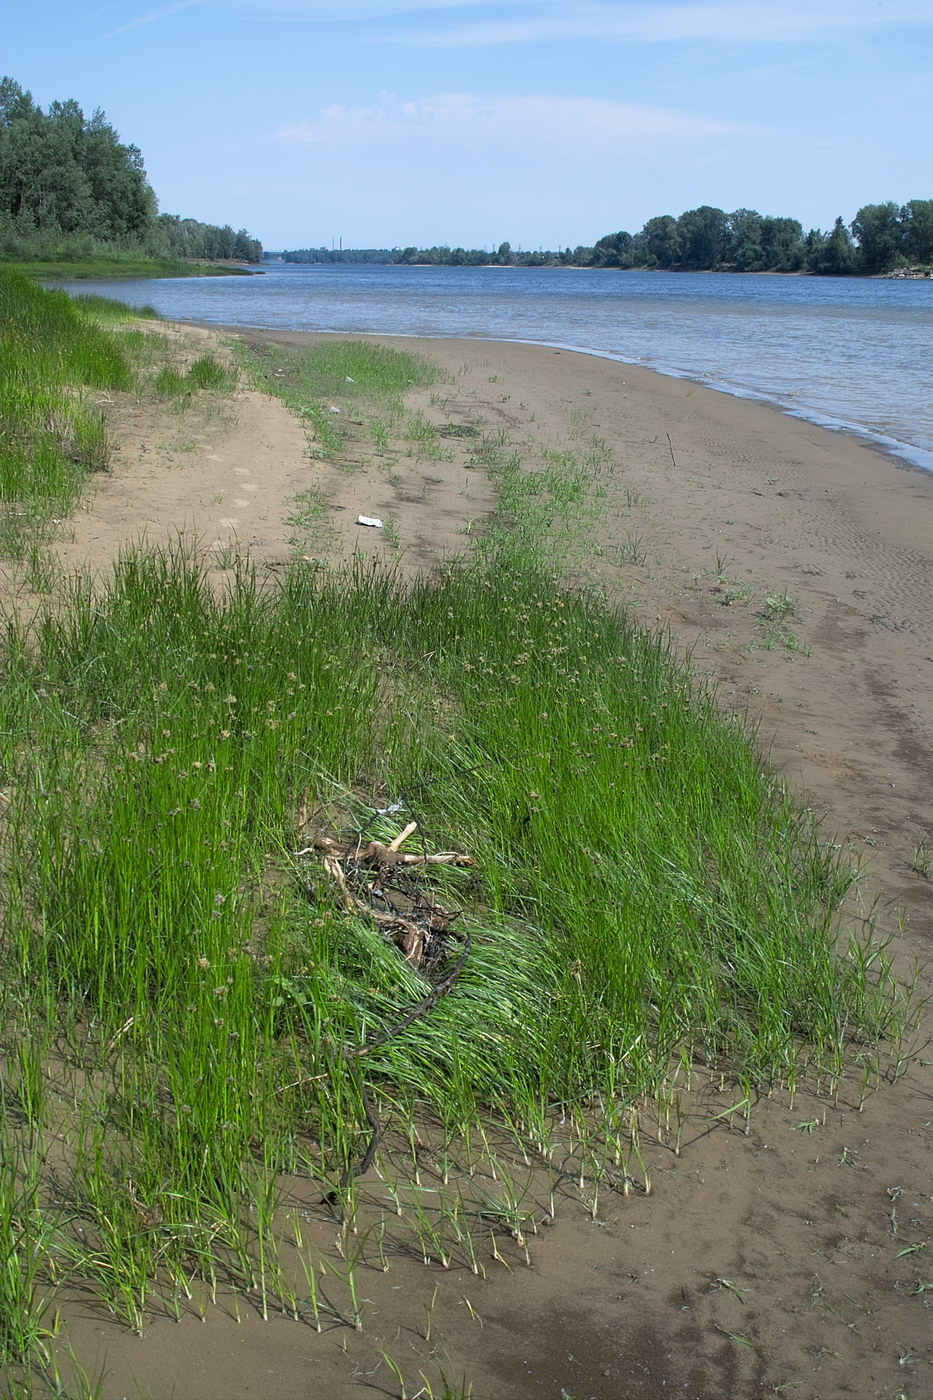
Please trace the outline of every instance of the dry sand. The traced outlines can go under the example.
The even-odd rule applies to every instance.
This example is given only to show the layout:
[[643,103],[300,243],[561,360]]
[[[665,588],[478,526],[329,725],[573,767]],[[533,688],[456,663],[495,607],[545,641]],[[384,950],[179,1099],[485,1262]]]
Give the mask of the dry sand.
[[[532,1240],[530,1263],[489,1261],[486,1280],[396,1257],[387,1273],[364,1270],[365,1330],[311,1328],[224,1305],[174,1321],[155,1315],[144,1338],[133,1337],[86,1305],[66,1309],[66,1326],[86,1369],[106,1363],[103,1398],[147,1395],[185,1400],[398,1395],[383,1349],[406,1371],[412,1396],[425,1381],[471,1382],[476,1400],[661,1400],[741,1400],[781,1394],[799,1400],[918,1400],[933,1393],[933,1088],[924,1034],[892,1082],[857,1109],[858,1085],[848,1086],[836,1107],[808,1096],[757,1105],[747,1134],[727,1115],[730,1091],[694,1108],[681,1157],[659,1144],[652,1149],[653,1195],[606,1196],[594,1222],[580,1194],[562,1186],[555,1223]],[[919,960],[927,991],[933,885],[916,868],[918,843],[933,839],[933,480],[852,439],[689,383],[571,352],[504,343],[378,339],[436,362],[446,383],[412,398],[432,421],[498,433],[530,461],[545,447],[611,459],[582,573],[654,628],[661,623],[719,685],[724,705],[754,718],[775,764],[826,818],[827,838],[841,842],[863,869],[855,917],[875,911],[905,971]],[[62,559],[104,568],[124,542],[193,531],[223,569],[232,544],[274,569],[296,549],[332,557],[361,548],[417,568],[461,546],[492,503],[489,485],[453,437],[449,460],[377,452],[360,424],[348,470],[309,458],[304,433],[278,403],[241,390],[230,413],[179,418],[169,432],[137,408],[119,410],[117,470],[88,495]],[[307,1236],[326,1249],[336,1228],[308,1207]],[[393,539],[354,525],[357,512],[391,519]],[[243,331],[250,339],[305,344],[308,335]],[[311,490],[319,508],[296,510],[294,499]],[[430,1344],[422,1335],[435,1286]]]

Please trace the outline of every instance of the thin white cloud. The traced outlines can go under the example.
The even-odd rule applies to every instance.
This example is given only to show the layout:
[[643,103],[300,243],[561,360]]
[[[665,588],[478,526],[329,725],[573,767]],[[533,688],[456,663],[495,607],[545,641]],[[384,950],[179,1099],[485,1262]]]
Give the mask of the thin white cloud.
[[[416,12],[484,8],[481,2],[478,6],[475,0],[224,0],[229,7],[248,13],[260,13],[266,16],[318,20],[382,18]],[[512,0],[516,4],[533,7],[541,4],[543,0]]]
[[715,3],[656,3],[615,3],[574,5],[538,3],[535,13],[480,20],[476,23],[403,37],[406,44],[434,47],[468,47],[574,39],[603,38],[649,43],[708,41],[743,44],[802,42],[822,38],[848,30],[869,29],[909,23],[933,25],[933,6],[913,0],[891,0],[882,6],[875,0],[814,0],[810,3],[757,0],[719,0]]
[[711,137],[749,132],[754,128],[704,117],[678,110],[602,99],[540,96],[482,97],[470,94],[445,93],[407,102],[387,94],[371,106],[332,105],[323,109],[318,117],[277,131],[276,141],[334,151],[418,143],[451,149],[478,148],[494,144],[498,151],[504,148],[571,153],[581,160],[621,149],[622,143],[703,141]]
[[113,0],[113,2],[86,14],[81,17],[83,21],[88,21],[98,18],[115,10],[125,8],[126,4],[133,3],[133,0]]
[[168,17],[180,11],[203,5],[206,0],[175,0],[175,2],[158,10],[149,12],[113,30],[107,37],[113,37],[127,32],[140,26],[156,22]]
[[[847,30],[886,27],[905,23],[933,24],[933,9],[927,0],[760,0],[592,0],[572,4],[565,0],[508,0],[507,5],[480,0],[179,0],[141,15],[112,32],[121,33],[156,22],[196,6],[209,5],[212,10],[273,20],[312,23],[340,21],[351,23],[415,16],[456,17],[455,25],[392,36],[407,44],[460,47],[581,38],[610,38],[652,43],[703,40],[743,43],[792,42],[816,38]],[[126,0],[94,12],[99,15],[121,6]]]
[[268,18],[289,18],[313,21],[341,19],[354,22],[363,19],[374,19],[420,13],[435,12],[439,13],[459,10],[481,12],[506,8],[523,11],[551,10],[559,0],[511,0],[504,6],[492,0],[218,0],[225,6],[245,13],[260,14]]

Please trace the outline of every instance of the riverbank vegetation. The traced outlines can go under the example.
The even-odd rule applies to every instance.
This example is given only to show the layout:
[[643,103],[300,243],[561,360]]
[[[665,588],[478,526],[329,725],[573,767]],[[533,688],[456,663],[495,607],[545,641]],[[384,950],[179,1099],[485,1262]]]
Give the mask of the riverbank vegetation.
[[[71,512],[89,476],[109,470],[109,452],[106,407],[113,393],[132,393],[163,397],[159,377],[174,372],[156,338],[140,329],[140,324],[156,317],[151,307],[132,308],[93,295],[74,300],[64,293],[41,290],[18,269],[0,268],[0,559],[16,563],[28,562],[33,579],[45,572],[49,533]],[[183,381],[182,392],[198,387]]]
[[[498,510],[467,556],[409,582],[377,565],[331,570],[305,558],[266,578],[242,556],[219,579],[192,544],[128,549],[107,579],[51,578],[9,601],[0,627],[0,1139],[0,1359],[50,1367],[55,1294],[74,1285],[136,1330],[153,1304],[176,1314],[204,1309],[218,1291],[315,1325],[364,1326],[356,1270],[390,1266],[394,1251],[483,1272],[485,1257],[529,1257],[523,1171],[586,1184],[590,1196],[650,1191],[639,1126],[648,1114],[679,1153],[682,1097],[697,1077],[731,1087],[727,1112],[747,1119],[759,1094],[807,1085],[832,1097],[846,1076],[865,1094],[896,1061],[911,1009],[872,933],[852,935],[841,910],[854,873],[814,820],[768,771],[753,738],[660,637],[561,578],[552,545],[568,546],[597,505],[599,473],[567,452],[527,464],[502,440],[476,433],[475,460],[497,483]],[[78,305],[9,277],[2,354],[18,471],[0,485],[4,518],[35,498],[66,514],[78,483],[44,484],[45,456],[99,470],[100,450],[77,453],[83,385],[124,393],[153,371],[160,338],[145,355],[125,309],[94,301]],[[433,375],[424,361],[365,344],[314,349],[281,391],[312,425],[322,414],[315,392],[353,417]],[[281,1209],[286,1185],[340,1224],[338,1266],[314,1259]],[[391,842],[414,820],[419,854],[447,851],[459,859],[396,869]],[[443,1168],[428,1190],[419,1177],[420,1132],[431,1136]],[[357,1168],[379,1150],[379,1201],[365,1203]],[[375,842],[378,859],[361,885],[347,888],[345,869]],[[413,957],[404,936],[419,919],[435,941],[433,957]],[[340,454],[339,435],[318,450]]]
[[530,267],[549,266],[687,271],[804,272],[821,274],[884,273],[901,267],[933,268],[933,200],[912,200],[902,206],[892,203],[863,206],[849,226],[839,217],[830,231],[811,229],[806,235],[800,222],[792,218],[764,216],[746,208],[729,214],[707,205],[675,216],[665,215],[650,219],[636,235],[621,231],[603,236],[593,245],[553,251],[521,251],[504,242],[494,251],[445,247],[366,250],[305,249],[265,255],[290,263],[351,263]]
[[135,146],[122,143],[100,109],[88,119],[76,101],[53,102],[45,112],[9,77],[0,80],[0,261],[15,262],[33,275],[52,277],[92,276],[203,275],[207,259],[258,263],[262,246],[246,232],[158,213],[156,198],[147,180],[141,152]]

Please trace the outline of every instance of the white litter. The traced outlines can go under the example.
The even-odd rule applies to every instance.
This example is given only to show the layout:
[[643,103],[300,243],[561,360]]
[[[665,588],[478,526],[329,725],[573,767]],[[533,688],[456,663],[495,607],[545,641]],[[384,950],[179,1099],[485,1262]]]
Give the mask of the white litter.
[[361,515],[357,519],[357,524],[370,527],[379,528],[384,528],[382,520],[378,518]]
[[351,383],[355,383],[355,381],[352,377],[348,376],[345,376],[345,382]]
[[339,407],[333,405],[329,406],[329,411],[334,414],[339,414],[341,411]]

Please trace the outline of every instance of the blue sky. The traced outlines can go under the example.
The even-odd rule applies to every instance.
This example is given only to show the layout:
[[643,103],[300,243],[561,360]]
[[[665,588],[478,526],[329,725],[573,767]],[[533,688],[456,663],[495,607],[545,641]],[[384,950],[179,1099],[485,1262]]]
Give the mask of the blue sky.
[[933,196],[933,0],[518,0],[500,5],[450,0],[163,0],[39,0],[8,6],[0,37],[0,70],[23,84],[41,105],[74,96],[88,113],[100,105],[123,138],[140,146],[162,210],[250,229],[268,247],[433,245],[575,246],[621,228],[636,232],[649,217],[705,204],[795,216],[806,226],[830,227],[837,213],[850,220],[861,203]]

